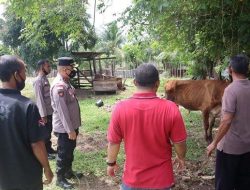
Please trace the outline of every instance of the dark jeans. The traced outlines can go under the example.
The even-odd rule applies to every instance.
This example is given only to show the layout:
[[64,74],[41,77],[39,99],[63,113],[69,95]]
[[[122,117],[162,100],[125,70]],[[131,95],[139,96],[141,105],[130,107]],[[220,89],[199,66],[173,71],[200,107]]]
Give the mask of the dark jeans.
[[237,155],[227,154],[222,151],[217,150],[216,161],[215,185],[215,190],[249,190],[250,188],[250,152],[245,154]]
[[[76,146],[76,140],[70,140],[67,133],[56,133],[54,134],[58,137],[57,148],[57,158],[56,162],[57,168],[56,172],[57,176],[63,178],[66,172],[71,170],[72,168],[72,163],[74,159],[74,157],[73,153]],[[78,128],[76,131],[76,132],[78,136]]]
[[45,144],[47,152],[49,153],[53,153],[51,151],[52,149],[51,144],[52,146],[51,140],[52,124],[52,115],[48,115],[47,118],[47,122],[45,126],[46,132]]
[[171,190],[171,188],[155,189],[153,189],[145,188],[147,189],[143,188],[135,188],[129,187],[123,183],[121,186],[121,189],[124,190]]

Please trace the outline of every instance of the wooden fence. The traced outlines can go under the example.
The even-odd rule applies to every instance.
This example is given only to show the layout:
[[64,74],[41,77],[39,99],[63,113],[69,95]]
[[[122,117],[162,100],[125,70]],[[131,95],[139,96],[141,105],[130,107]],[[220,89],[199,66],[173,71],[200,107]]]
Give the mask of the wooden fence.
[[[186,71],[186,69],[182,67],[168,67],[166,70],[169,74],[170,77],[183,77],[185,75]],[[122,78],[134,78],[135,70],[136,69],[131,69],[133,70],[115,70],[114,75],[114,76]],[[49,78],[52,77],[56,77],[57,73],[57,70],[51,70],[51,72],[48,76]],[[107,69],[103,69],[103,74],[109,76],[111,75],[111,70]],[[36,73],[34,72],[30,73],[27,75],[31,77],[36,77]],[[160,75],[163,71],[164,72],[163,70],[159,70]]]
[[135,70],[135,69],[131,70],[116,70],[114,74],[116,77],[127,78],[134,78]]

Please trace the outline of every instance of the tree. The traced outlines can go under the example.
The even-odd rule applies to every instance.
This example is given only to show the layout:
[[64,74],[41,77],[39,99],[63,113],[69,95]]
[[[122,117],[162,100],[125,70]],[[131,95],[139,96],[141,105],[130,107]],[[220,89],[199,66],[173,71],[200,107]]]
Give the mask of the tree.
[[122,31],[118,28],[116,20],[106,25],[103,32],[101,34],[99,43],[97,48],[101,51],[107,52],[108,55],[115,55],[119,54],[121,47],[122,44],[124,40],[123,41]]
[[58,49],[61,45],[60,41],[58,40],[52,32],[48,33],[47,33],[42,36],[44,41],[46,42],[46,45],[40,45],[42,44],[38,42],[40,41],[35,41],[35,39],[33,43],[27,43],[27,41],[21,37],[21,32],[24,28],[25,26],[23,22],[19,17],[19,19],[13,14],[6,15],[5,14],[6,22],[4,27],[4,31],[1,31],[3,44],[7,47],[11,48],[14,52],[16,54],[20,55],[25,61],[27,63],[33,67],[30,68],[34,68],[36,66],[35,63],[40,59],[44,58],[48,58],[53,59],[53,56],[57,55]]
[[[123,53],[121,47],[124,40],[123,41],[122,31],[118,28],[116,20],[106,25],[103,32],[101,34],[99,38],[99,42],[97,44],[95,48],[96,51],[105,52],[108,56],[109,57],[115,56],[116,58],[116,62],[119,62],[121,66],[122,65],[123,59]],[[108,67],[108,63],[111,61],[103,61],[106,63],[106,67]],[[115,65],[112,62],[113,66]]]
[[[47,0],[42,1],[40,0],[29,0],[27,1],[10,1],[9,5],[11,10],[19,17],[21,17],[25,24],[24,30],[22,34],[24,38],[32,42],[33,38],[37,40],[42,44],[46,44],[42,36],[48,32],[48,28],[55,33],[56,37],[60,38],[62,43],[67,51],[70,44],[78,43],[82,45],[86,45],[86,39],[90,36],[93,31],[90,24],[88,20],[88,16],[86,12],[85,1],[79,0],[69,0],[65,1]],[[45,22],[46,28],[42,27]]]
[[5,25],[6,31],[3,42],[7,46],[12,48],[15,52],[23,57],[27,63],[31,65],[40,58],[45,58],[45,57],[53,59],[56,57],[64,55],[69,55],[71,51],[77,51],[81,48],[83,49],[92,48],[96,42],[96,37],[95,32],[88,19],[89,18],[86,12],[86,3],[82,0],[68,0],[64,1],[48,0],[40,1],[42,0],[30,0],[26,1],[11,1],[7,2],[6,21]]
[[170,0],[166,1],[162,0],[150,0],[146,1],[140,0],[135,0],[133,5],[125,11],[123,16],[125,19],[124,23],[132,26],[131,30],[134,34],[139,36],[143,33],[146,33],[160,42],[165,51],[176,52],[174,51],[180,52],[181,55],[188,54],[189,58],[183,57],[186,62],[193,62],[202,68],[206,67],[205,72],[211,73],[211,70],[215,65],[222,64],[226,57],[242,52],[250,53],[250,47],[248,44],[250,37],[250,31],[248,26],[250,22],[250,1],[226,0],[192,0],[188,1],[176,0]]

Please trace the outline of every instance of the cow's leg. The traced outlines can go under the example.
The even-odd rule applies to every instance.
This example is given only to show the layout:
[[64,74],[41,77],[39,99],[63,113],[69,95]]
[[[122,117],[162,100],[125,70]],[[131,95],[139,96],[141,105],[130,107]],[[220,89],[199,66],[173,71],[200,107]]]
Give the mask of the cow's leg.
[[216,117],[217,116],[212,113],[210,113],[209,118],[209,125],[208,132],[207,136],[208,134],[208,140],[210,144],[212,140],[212,130],[214,126]]
[[203,123],[205,134],[205,138],[208,143],[211,142],[212,138],[211,136],[208,136],[209,122],[209,110],[206,110],[202,112],[203,116]]
[[208,135],[208,139],[211,143],[212,139],[212,130],[215,125],[215,120],[216,118],[220,118],[221,109],[221,105],[219,105],[215,107],[210,111],[209,120],[209,124]]

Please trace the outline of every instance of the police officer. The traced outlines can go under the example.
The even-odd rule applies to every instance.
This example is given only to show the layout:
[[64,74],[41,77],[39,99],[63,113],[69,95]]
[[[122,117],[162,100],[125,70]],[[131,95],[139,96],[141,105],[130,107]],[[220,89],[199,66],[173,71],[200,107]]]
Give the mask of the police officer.
[[72,163],[74,158],[73,153],[76,146],[76,141],[78,133],[78,129],[81,125],[80,116],[80,108],[76,97],[75,90],[70,83],[70,78],[74,77],[76,73],[73,66],[74,60],[69,57],[62,57],[58,59],[58,74],[52,84],[50,89],[53,112],[53,130],[55,134],[58,138],[58,145],[57,152],[58,150],[57,164],[57,168],[56,172],[57,176],[57,180],[56,185],[62,187],[60,188],[69,189],[73,188],[73,184],[70,183],[66,180],[76,176],[78,178],[82,177],[82,173],[73,172],[72,167]]
[[52,116],[53,110],[51,105],[50,90],[50,85],[47,76],[50,72],[51,71],[51,67],[49,61],[44,59],[45,60],[39,60],[37,63],[37,69],[38,75],[35,80],[33,84],[34,89],[35,91],[36,103],[38,107],[40,115],[41,115],[42,123],[46,126],[44,126],[46,130],[47,135],[45,140],[45,144],[49,159],[55,159],[55,157],[53,154],[57,153],[56,152],[51,146],[52,145],[51,141],[52,123]]

